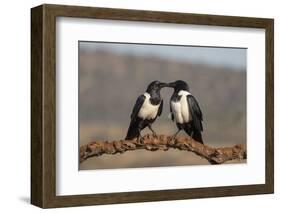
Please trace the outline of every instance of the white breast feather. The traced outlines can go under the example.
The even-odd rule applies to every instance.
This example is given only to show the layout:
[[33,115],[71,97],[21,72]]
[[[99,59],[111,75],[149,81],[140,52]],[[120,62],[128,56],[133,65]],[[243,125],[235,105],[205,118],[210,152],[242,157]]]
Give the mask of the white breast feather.
[[153,119],[157,116],[159,105],[160,107],[160,103],[157,105],[152,105],[149,100],[150,99],[150,95],[148,93],[144,93],[145,99],[145,100],[138,114],[138,118],[139,117],[143,119]]
[[171,106],[173,114],[177,123],[186,123],[193,119],[192,118],[189,110],[189,106],[187,102],[187,98],[185,98],[189,95],[191,95],[189,92],[181,90],[178,94],[180,96],[181,96],[179,101],[177,102],[171,102]]
[[175,121],[178,123],[183,123],[183,119],[181,111],[181,106],[180,102],[173,102],[172,100],[171,104],[172,112],[174,116]]

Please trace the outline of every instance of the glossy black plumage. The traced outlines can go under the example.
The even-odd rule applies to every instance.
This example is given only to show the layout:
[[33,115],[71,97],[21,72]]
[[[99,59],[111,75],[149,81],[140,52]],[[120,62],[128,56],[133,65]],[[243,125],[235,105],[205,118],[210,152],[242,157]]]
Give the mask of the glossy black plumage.
[[144,95],[140,95],[137,99],[134,106],[130,117],[131,119],[129,127],[125,139],[127,140],[131,140],[135,138],[139,138],[141,135],[140,136],[141,130],[142,130],[147,127],[155,134],[151,126],[154,121],[155,121],[157,117],[161,115],[163,107],[163,101],[161,97],[160,92],[161,88],[162,88],[168,85],[157,81],[153,81],[148,87],[146,91],[146,93],[150,96],[149,100],[147,100],[150,105],[155,106],[159,105],[156,115],[152,118],[141,117],[140,118],[139,113],[143,105],[147,98],[148,97]]
[[[174,92],[170,100],[170,107],[171,119],[176,122],[177,128],[178,126],[178,132],[173,136],[176,136],[180,130],[184,130],[187,134],[195,140],[201,143],[203,143],[202,135],[201,133],[203,130],[203,124],[202,126],[203,117],[202,112],[197,101],[195,97],[189,93],[189,88],[187,84],[183,81],[175,81],[177,82],[170,83],[169,86],[174,88]],[[172,106],[172,102],[177,103],[181,101],[181,98],[185,98],[181,95],[183,93],[180,91],[186,91],[186,101],[188,105],[188,110],[185,110],[190,113],[191,117],[191,120],[187,122],[180,122],[175,119],[175,115],[173,113]]]

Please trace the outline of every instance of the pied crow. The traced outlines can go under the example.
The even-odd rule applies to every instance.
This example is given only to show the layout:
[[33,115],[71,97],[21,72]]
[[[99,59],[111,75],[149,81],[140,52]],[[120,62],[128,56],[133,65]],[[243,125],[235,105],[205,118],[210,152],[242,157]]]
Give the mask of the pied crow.
[[163,105],[163,101],[160,94],[160,90],[164,87],[168,86],[168,84],[157,81],[154,81],[149,84],[145,93],[139,96],[133,108],[133,110],[130,117],[131,119],[130,123],[125,140],[131,140],[135,138],[138,138],[138,142],[141,137],[141,130],[142,130],[147,127],[151,130],[154,136],[156,136],[156,135],[155,131],[151,128],[152,123],[156,120],[157,116],[160,116],[162,112]]
[[189,92],[189,87],[187,83],[181,80],[176,81],[168,84],[168,86],[174,88],[174,92],[170,100],[170,111],[171,119],[176,122],[178,130],[173,136],[172,139],[174,139],[179,132],[183,130],[192,138],[197,141],[203,144],[203,141],[201,133],[203,129],[202,123],[203,119],[202,113],[198,103],[194,96]]

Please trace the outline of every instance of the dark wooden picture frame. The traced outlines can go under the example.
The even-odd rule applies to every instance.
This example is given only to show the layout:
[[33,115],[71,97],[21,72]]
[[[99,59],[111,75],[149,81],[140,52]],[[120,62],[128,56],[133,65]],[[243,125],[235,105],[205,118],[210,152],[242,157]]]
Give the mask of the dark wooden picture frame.
[[[274,193],[274,19],[240,17],[208,15],[162,12],[118,9],[101,8],[55,5],[42,5],[31,9],[31,115],[31,203],[42,208],[90,205],[106,204],[140,202],[172,200],[182,199],[245,195]],[[265,184],[200,188],[188,189],[178,189],[151,191],[112,193],[60,196],[56,196],[56,70],[55,66],[56,62],[56,17],[65,17],[88,18],[118,20],[186,24],[238,27],[257,28],[265,29],[266,39],[266,121],[266,147],[265,151],[266,157],[265,180]]]

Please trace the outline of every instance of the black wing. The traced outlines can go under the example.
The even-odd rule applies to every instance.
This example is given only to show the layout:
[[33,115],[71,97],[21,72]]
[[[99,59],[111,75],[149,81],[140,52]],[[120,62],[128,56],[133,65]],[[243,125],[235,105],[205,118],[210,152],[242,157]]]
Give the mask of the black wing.
[[202,124],[203,118],[201,110],[197,101],[194,97],[195,96],[190,95],[188,96],[187,97],[187,101],[189,105],[190,112],[192,117],[193,123],[196,130],[196,131],[200,132],[203,131],[203,127]]
[[131,116],[130,116],[132,121],[136,119],[140,109],[142,106],[144,102],[146,97],[144,95],[140,95],[136,101],[135,105],[134,106],[133,110],[131,114]]
[[139,131],[139,124],[140,120],[137,116],[144,102],[146,97],[144,95],[140,95],[136,101],[135,106],[134,104],[133,110],[130,117],[131,117],[131,121],[127,132],[127,137],[126,135],[125,140],[131,140],[137,137],[139,137],[140,132]]
[[161,100],[160,106],[159,106],[157,115],[160,116],[162,114],[163,104],[163,100]]

